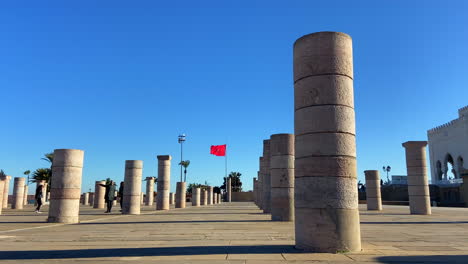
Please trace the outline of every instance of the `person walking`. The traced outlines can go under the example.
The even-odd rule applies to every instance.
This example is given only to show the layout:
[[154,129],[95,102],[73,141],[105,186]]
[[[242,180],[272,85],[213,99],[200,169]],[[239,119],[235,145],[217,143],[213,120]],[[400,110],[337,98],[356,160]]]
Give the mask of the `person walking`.
[[107,207],[107,209],[105,213],[111,213],[112,208],[114,199],[115,199],[115,194],[116,186],[113,180],[107,180],[105,185],[101,184],[98,185],[105,187],[105,200]]
[[36,213],[43,213],[40,210],[42,205],[43,193],[43,185],[41,184],[37,186],[35,194],[35,198],[37,206],[35,212]]

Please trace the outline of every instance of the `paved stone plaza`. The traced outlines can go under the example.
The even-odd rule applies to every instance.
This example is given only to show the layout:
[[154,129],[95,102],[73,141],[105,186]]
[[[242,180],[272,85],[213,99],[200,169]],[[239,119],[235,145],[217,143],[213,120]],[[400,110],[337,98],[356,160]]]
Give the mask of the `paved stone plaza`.
[[360,208],[363,249],[362,253],[326,254],[302,253],[294,249],[294,224],[290,222],[272,222],[269,215],[264,213],[251,203],[225,203],[217,205],[174,209],[167,211],[154,211],[153,207],[144,206],[141,215],[103,214],[104,209],[93,209],[88,206],[81,206],[80,224],[66,224],[46,223],[47,214],[34,215],[31,204],[22,211],[6,209],[0,219],[0,263],[128,263],[132,261],[138,263],[335,263],[468,263],[468,208],[433,208],[433,215],[409,215],[409,208],[404,206],[384,206],[383,212],[366,211],[364,205]]

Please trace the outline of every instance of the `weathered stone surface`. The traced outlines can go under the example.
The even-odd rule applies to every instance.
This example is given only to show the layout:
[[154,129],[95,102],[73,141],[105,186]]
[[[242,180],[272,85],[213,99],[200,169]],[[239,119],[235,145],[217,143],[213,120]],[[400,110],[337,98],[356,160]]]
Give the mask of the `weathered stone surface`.
[[26,179],[23,177],[15,177],[14,180],[13,199],[12,205],[12,209],[23,209],[24,203],[24,187]]
[[82,174],[84,151],[76,149],[56,149],[54,152],[54,158],[52,166],[52,176],[50,192],[50,200],[48,222],[65,223],[79,223],[79,202],[81,190]]
[[100,184],[105,185],[106,181],[96,181],[95,184],[95,192],[93,208],[98,208],[100,209],[105,208],[105,187],[101,186],[102,185]]
[[201,188],[194,188],[196,189],[192,189],[192,195],[193,193],[192,200],[192,206],[198,206],[196,207],[200,206],[201,202],[200,204],[201,196]]
[[267,140],[263,140],[263,157],[261,169],[263,170],[262,174],[263,186],[263,212],[266,213],[271,213],[271,184],[270,163],[270,141],[269,139]]
[[186,182],[177,182],[176,187],[176,199],[175,208],[185,208],[186,206]]
[[122,213],[125,214],[139,215],[141,211],[141,188],[143,165],[143,161],[139,160],[127,160],[125,163],[124,189],[123,196],[123,204]]
[[296,247],[304,250],[335,253],[341,251],[360,251],[361,247],[358,209],[357,182],[356,177],[355,118],[353,100],[353,74],[352,41],[347,34],[336,32],[320,32],[304,36],[297,40],[294,46],[295,122],[294,126],[295,142],[295,213]]
[[232,181],[231,177],[228,177],[227,182],[227,202],[231,202],[232,200]]
[[410,214],[418,214],[429,215],[431,214],[430,197],[429,193],[426,160],[426,151],[427,141],[409,141],[402,144],[405,149],[407,166],[408,184],[408,189],[410,209]]
[[145,205],[148,206],[152,206],[154,202],[154,177],[146,177],[146,196]]
[[370,210],[382,210],[381,192],[380,189],[380,178],[379,171],[377,170],[366,170],[365,172],[364,170],[366,182],[366,191],[367,209]]
[[6,209],[8,206],[8,197],[10,181],[11,180],[11,176],[7,175],[4,179],[3,197],[1,206],[2,206],[3,209]]
[[[171,202],[170,184],[170,177],[171,155],[161,155],[157,156],[158,162],[158,175],[157,186],[156,209],[158,210],[169,210]],[[174,197],[171,198],[174,200]]]
[[214,187],[210,186],[208,188],[208,205],[212,205],[214,204],[213,199],[214,201],[213,194],[213,188]]

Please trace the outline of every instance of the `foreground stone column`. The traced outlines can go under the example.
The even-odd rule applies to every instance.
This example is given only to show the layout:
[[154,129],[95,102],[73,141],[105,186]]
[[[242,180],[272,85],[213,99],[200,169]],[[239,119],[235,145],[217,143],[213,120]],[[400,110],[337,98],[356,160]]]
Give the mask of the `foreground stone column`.
[[28,203],[28,188],[27,181],[24,186],[24,192],[23,201],[23,205],[27,205]]
[[5,209],[8,207],[8,201],[9,187],[11,178],[8,174],[4,180],[3,198],[2,204],[2,208]]
[[146,199],[145,204],[148,206],[152,206],[154,201],[154,177],[146,177]]
[[210,205],[214,204],[213,199],[213,188],[214,187],[210,186],[208,188],[208,205]]
[[13,199],[11,208],[14,209],[23,209],[24,199],[24,190],[25,178],[21,177],[15,177],[14,180]]
[[366,194],[367,210],[382,210],[381,193],[380,179],[379,172],[378,170],[367,170],[363,172],[365,173],[366,188]]
[[206,190],[202,190],[201,205],[207,205],[208,203],[208,191]]
[[426,151],[427,141],[410,141],[403,143],[406,153],[407,175],[410,210],[410,214],[430,215],[431,213],[430,197],[427,174],[426,157]]
[[186,206],[186,182],[177,182],[176,189],[176,195],[175,208],[185,208]]
[[194,188],[196,189],[192,189],[192,206],[196,206],[196,207],[200,206],[201,190],[200,188]]
[[263,179],[263,212],[266,213],[271,213],[271,185],[270,164],[270,140],[264,140],[263,143],[263,163],[262,167],[263,171],[262,175]]
[[271,219],[274,221],[294,221],[294,134],[276,134],[271,136],[270,143],[270,166],[271,188]]
[[83,194],[83,205],[88,205],[89,203],[89,192],[87,192]]
[[106,181],[96,181],[95,184],[94,201],[93,208],[96,208],[101,209],[105,208],[105,187],[99,185],[101,184],[105,185],[106,183]]
[[347,34],[334,32],[320,32],[301,37],[294,43],[294,56],[295,140],[295,233],[296,247],[308,251],[337,253],[335,252],[361,251],[360,225],[358,207],[355,137],[355,120],[353,94],[353,73],[352,40]]
[[126,160],[125,163],[124,189],[123,194],[123,203],[122,214],[126,214],[139,215],[141,208],[141,186],[143,165],[143,161],[139,160]]
[[76,149],[56,149],[54,152],[54,158],[52,166],[52,175],[50,191],[50,204],[47,222],[65,223],[79,223],[79,203],[81,188],[84,151]]
[[157,203],[156,210],[170,210],[170,183],[171,155],[162,155],[157,157],[158,161],[158,172],[157,191],[158,195],[157,196]]
[[232,181],[231,177],[228,177],[227,182],[227,202],[231,202],[232,200]]

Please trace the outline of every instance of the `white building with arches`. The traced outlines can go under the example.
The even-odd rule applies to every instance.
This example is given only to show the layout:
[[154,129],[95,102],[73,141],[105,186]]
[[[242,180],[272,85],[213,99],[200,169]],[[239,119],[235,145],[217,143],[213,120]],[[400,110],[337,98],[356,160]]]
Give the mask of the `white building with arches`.
[[427,131],[428,137],[431,173],[432,184],[441,184],[462,183],[461,174],[463,170],[468,169],[468,164],[464,164],[464,160],[468,160],[468,105],[458,110],[459,117],[458,118],[440,126],[434,128]]

